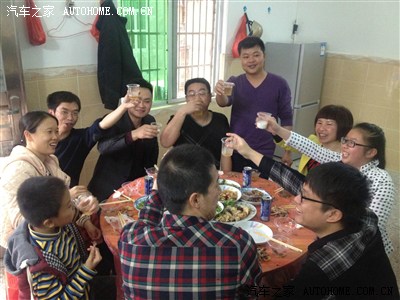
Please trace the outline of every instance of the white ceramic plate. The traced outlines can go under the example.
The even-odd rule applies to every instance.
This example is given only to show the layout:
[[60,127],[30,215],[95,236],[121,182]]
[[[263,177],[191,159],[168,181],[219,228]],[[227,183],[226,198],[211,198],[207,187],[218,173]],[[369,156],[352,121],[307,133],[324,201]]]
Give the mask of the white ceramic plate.
[[254,221],[240,221],[235,224],[235,226],[242,228],[250,234],[254,240],[256,244],[261,244],[266,243],[272,236],[273,238],[273,233],[271,229],[266,225],[262,223]]
[[270,198],[272,198],[269,193],[262,189],[258,188],[241,188],[242,196],[241,200],[252,204],[255,205],[260,205],[261,203],[261,198],[264,197],[272,199]]
[[247,206],[250,210],[249,214],[243,219],[239,221],[231,222],[224,222],[222,223],[234,225],[240,222],[251,220],[257,214],[257,210],[255,206],[249,203],[244,202],[240,202],[235,205]]
[[241,188],[240,184],[235,181],[227,179],[219,179],[219,184],[222,185],[227,185],[235,187],[239,189],[241,189]]
[[[234,187],[229,185],[220,185],[221,193],[225,191],[230,191],[236,193],[236,201],[240,200],[242,194],[240,190],[240,189]],[[219,197],[219,201],[220,201],[225,205],[224,200],[220,198]],[[227,200],[229,200],[228,198]]]

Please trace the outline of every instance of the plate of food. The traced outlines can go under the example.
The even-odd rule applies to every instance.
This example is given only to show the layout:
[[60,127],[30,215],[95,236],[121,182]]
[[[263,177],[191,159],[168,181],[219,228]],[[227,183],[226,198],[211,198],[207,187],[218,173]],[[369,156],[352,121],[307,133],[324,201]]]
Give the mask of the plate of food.
[[259,188],[242,188],[241,190],[242,196],[241,200],[248,202],[254,205],[259,205],[261,204],[261,200],[262,198],[266,198],[270,199],[272,198],[268,192]]
[[219,185],[226,185],[235,187],[239,189],[241,188],[241,185],[235,181],[227,179],[221,179],[220,177],[219,181]]
[[219,199],[225,207],[233,204],[239,200],[241,198],[242,194],[240,190],[240,189],[234,187],[229,185],[220,185],[221,192],[219,196]]
[[147,202],[148,198],[147,194],[146,196],[143,196],[135,200],[134,205],[135,208],[139,211],[144,207],[146,202]]
[[251,235],[256,244],[261,244],[266,243],[272,236],[273,238],[273,233],[271,229],[266,225],[262,223],[254,221],[244,221],[236,223],[236,226],[241,228],[247,232]]
[[257,213],[256,207],[248,203],[244,202],[236,202],[231,205],[225,205],[225,207],[223,211],[213,219],[216,221],[221,222],[233,225],[240,221],[244,221],[251,220]]

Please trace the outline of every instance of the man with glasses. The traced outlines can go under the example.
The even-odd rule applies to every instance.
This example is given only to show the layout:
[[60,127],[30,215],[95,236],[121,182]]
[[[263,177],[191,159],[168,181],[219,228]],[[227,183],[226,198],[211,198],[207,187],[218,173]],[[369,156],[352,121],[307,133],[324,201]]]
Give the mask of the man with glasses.
[[[368,208],[371,198],[368,179],[355,168],[348,165],[336,162],[332,162],[321,165],[310,171],[306,178],[299,194],[295,198],[296,208],[295,221],[316,233],[318,239],[308,246],[308,256],[299,273],[294,279],[285,285],[294,287],[292,297],[296,299],[319,299],[331,297],[351,299],[399,299],[399,293],[395,276],[384,248],[380,232],[378,228],[378,217]],[[363,293],[367,289],[369,293]]]
[[48,95],[47,102],[48,112],[56,117],[58,121],[59,141],[55,153],[59,161],[61,169],[71,177],[70,188],[79,185],[80,174],[86,158],[91,150],[97,142],[100,137],[112,126],[120,119],[123,114],[132,104],[127,103],[119,107],[114,111],[102,118],[95,120],[91,126],[78,129],[74,128],[77,122],[81,108],[81,102],[78,96],[68,91],[58,91]]
[[171,117],[167,125],[162,132],[160,138],[161,145],[166,148],[183,144],[190,144],[199,145],[209,150],[213,155],[216,167],[223,169],[231,169],[231,161],[230,157],[221,156],[221,140],[229,130],[229,124],[226,116],[220,113],[213,112],[208,109],[211,101],[210,83],[204,78],[194,78],[187,81],[185,84],[186,104],[180,107],[174,116]]
[[[126,111],[118,122],[108,130],[106,134],[99,140],[98,147],[100,156],[95,167],[94,173],[88,187],[91,192],[100,200],[106,199],[112,194],[114,189],[120,188],[122,183],[133,180],[146,175],[145,168],[153,167],[157,162],[159,150],[157,138],[158,130],[156,125],[150,125],[156,119],[149,114],[152,106],[152,98],[153,88],[151,84],[143,79],[135,79],[131,83],[140,84],[140,90],[139,99],[132,102],[132,106]],[[129,103],[126,96],[122,105]]]

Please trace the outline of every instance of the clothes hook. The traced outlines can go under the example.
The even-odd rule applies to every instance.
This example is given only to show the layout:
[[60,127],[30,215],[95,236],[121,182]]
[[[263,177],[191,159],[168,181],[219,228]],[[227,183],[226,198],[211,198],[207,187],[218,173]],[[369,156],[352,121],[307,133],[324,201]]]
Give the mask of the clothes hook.
[[245,14],[247,10],[247,6],[243,6],[243,10]]

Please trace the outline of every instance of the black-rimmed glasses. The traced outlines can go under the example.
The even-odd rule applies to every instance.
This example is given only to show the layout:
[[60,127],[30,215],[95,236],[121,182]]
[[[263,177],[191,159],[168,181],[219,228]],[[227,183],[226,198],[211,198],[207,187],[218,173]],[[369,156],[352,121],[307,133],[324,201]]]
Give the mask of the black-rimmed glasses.
[[318,200],[310,198],[304,196],[302,191],[300,191],[300,195],[301,199],[300,202],[303,203],[303,199],[314,202],[323,204],[331,206],[337,209],[340,209],[334,205],[333,204]]
[[350,148],[354,148],[356,145],[359,146],[370,148],[371,148],[371,146],[357,143],[355,141],[348,139],[344,137],[342,137],[341,140],[341,144],[344,144]]

